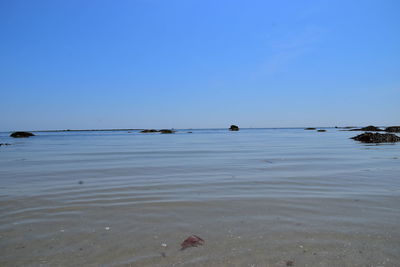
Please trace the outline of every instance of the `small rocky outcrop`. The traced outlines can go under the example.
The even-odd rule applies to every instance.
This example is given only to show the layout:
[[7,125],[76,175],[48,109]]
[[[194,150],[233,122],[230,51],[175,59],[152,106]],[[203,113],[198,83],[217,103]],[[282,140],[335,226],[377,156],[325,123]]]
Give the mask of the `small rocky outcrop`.
[[7,146],[12,144],[6,143],[0,143],[0,146]]
[[20,131],[22,132],[12,132],[14,133],[10,134],[10,137],[17,138],[25,138],[33,136],[36,136],[32,133],[28,132],[24,132]]
[[399,132],[400,134],[400,126],[391,126],[384,129],[386,130],[384,131],[389,132]]
[[239,127],[236,125],[231,125],[229,129],[231,131],[239,131]]
[[168,129],[162,129],[158,131],[162,134],[171,134],[176,132],[176,131]]
[[303,130],[316,130],[316,128],[310,127],[306,128]]
[[153,133],[158,132],[158,130],[152,129],[146,129],[139,132],[142,133]]
[[317,132],[326,132],[326,130],[324,129],[321,129],[317,130]]
[[335,126],[335,128],[342,129],[347,129],[358,128],[355,126],[345,126],[341,127]]
[[354,129],[348,130],[351,131],[383,131],[383,130],[377,127],[371,125],[366,127]]
[[351,139],[355,139],[354,140],[366,143],[376,143],[395,142],[400,142],[400,137],[394,134],[384,134],[367,132],[362,134],[361,134],[351,138]]

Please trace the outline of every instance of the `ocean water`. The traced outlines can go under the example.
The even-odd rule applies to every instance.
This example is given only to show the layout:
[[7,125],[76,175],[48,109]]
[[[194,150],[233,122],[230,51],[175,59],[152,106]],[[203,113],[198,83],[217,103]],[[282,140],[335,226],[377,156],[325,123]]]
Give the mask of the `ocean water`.
[[[363,144],[348,138],[360,133],[329,128],[323,133],[290,128],[286,129],[242,129],[238,132],[230,132],[225,129],[180,130],[176,134],[142,133],[134,131],[64,132],[37,132],[35,137],[19,139],[8,138],[9,133],[0,133],[0,143],[11,143],[0,147],[0,266],[287,266],[292,261],[293,266],[400,266],[400,144]],[[206,240],[203,246],[180,250],[180,243],[193,233]]]

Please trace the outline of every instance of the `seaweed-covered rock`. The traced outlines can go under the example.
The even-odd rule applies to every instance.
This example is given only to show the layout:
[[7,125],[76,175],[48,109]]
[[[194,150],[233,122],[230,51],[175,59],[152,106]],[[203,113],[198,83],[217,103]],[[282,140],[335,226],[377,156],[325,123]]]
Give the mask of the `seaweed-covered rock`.
[[236,125],[231,125],[229,129],[231,131],[239,131],[239,127]]
[[10,137],[17,138],[25,138],[33,136],[36,136],[32,133],[28,132],[24,132],[20,131],[21,132],[13,132],[10,136]]
[[352,139],[362,142],[367,143],[375,143],[394,142],[398,142],[400,141],[400,137],[394,134],[384,134],[367,132],[362,134],[361,134],[351,138]]
[[389,127],[388,127],[384,130],[387,132],[400,132],[400,126],[391,126]]
[[158,132],[158,130],[152,129],[146,129],[139,132],[142,133],[153,133]]
[[310,127],[306,128],[303,130],[316,130],[316,128]]
[[181,245],[181,250],[183,250],[190,247],[197,247],[203,245],[204,245],[205,241],[200,237],[196,235],[191,235],[193,236],[190,236],[183,241]]
[[176,132],[176,131],[168,129],[161,129],[159,132],[162,134],[171,134]]
[[377,127],[371,125],[366,127],[354,129],[348,130],[351,131],[383,131],[383,130]]

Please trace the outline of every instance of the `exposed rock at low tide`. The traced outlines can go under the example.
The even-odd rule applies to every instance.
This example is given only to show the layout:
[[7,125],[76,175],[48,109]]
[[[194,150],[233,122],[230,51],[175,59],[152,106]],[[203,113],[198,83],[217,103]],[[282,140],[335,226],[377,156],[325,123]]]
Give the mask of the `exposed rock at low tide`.
[[20,131],[22,132],[13,132],[10,136],[10,137],[17,138],[25,138],[33,136],[36,136],[32,133],[28,132],[24,132]]
[[316,128],[310,127],[306,128],[303,130],[316,130]]
[[394,134],[384,134],[367,132],[362,134],[361,134],[351,138],[351,139],[355,139],[354,140],[366,143],[379,143],[392,142],[390,143],[396,142],[400,142],[400,137]]
[[152,129],[146,129],[139,132],[142,133],[153,133],[158,132],[158,130]]
[[239,127],[236,125],[231,125],[229,129],[231,131],[239,131]]
[[384,130],[377,127],[371,125],[366,127],[354,129],[348,130],[351,131],[382,131]]
[[326,132],[326,130],[324,129],[320,129],[316,131],[320,132]]
[[168,129],[154,130],[156,129],[146,129],[139,132],[142,133],[153,133],[160,132],[162,134],[168,134],[175,133],[176,131]]
[[0,146],[7,146],[12,144],[6,143],[0,143]]
[[168,129],[161,129],[159,132],[162,134],[171,134],[176,132],[176,131]]
[[389,127],[388,127],[384,130],[387,132],[400,132],[400,126],[391,126]]
[[343,129],[354,129],[358,127],[354,126],[344,126],[342,127],[336,127],[334,128]]

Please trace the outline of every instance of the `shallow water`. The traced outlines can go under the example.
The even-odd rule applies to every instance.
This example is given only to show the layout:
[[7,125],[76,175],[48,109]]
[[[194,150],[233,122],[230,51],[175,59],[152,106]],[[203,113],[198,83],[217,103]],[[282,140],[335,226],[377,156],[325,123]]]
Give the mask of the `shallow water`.
[[[174,134],[141,134],[135,131],[95,132],[38,132],[37,136],[25,139],[10,139],[7,133],[0,133],[0,143],[12,143],[0,148],[0,266],[99,266],[286,266],[287,261],[292,260],[295,266],[400,266],[400,144],[367,145],[356,142],[348,138],[358,133],[329,129],[324,133],[299,129],[244,129],[238,132],[230,132],[224,129],[220,130],[181,130]],[[180,250],[180,243],[191,234],[200,235],[205,241],[205,246]]]

